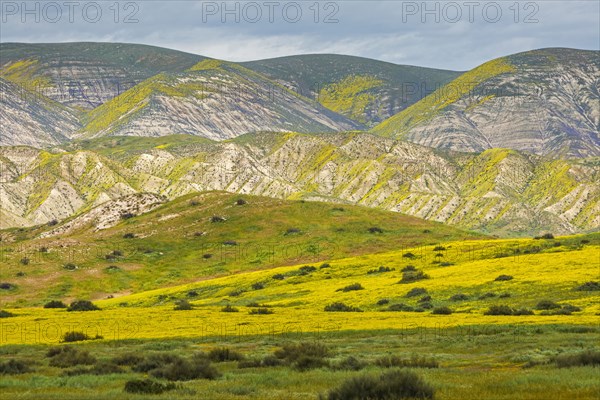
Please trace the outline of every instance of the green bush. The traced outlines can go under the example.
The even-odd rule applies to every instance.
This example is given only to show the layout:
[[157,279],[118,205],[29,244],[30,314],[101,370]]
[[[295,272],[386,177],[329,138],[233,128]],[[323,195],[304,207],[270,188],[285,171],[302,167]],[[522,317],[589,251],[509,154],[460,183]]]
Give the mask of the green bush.
[[514,311],[512,308],[506,305],[494,305],[490,307],[484,313],[484,315],[513,315]]
[[278,280],[282,280],[286,277],[282,274],[276,274],[272,276],[272,279]]
[[211,217],[210,220],[211,223],[218,223],[225,222],[227,218],[220,216],[215,215]]
[[131,364],[133,372],[148,372],[155,369],[167,364],[173,363],[177,361],[182,360],[182,358],[174,354],[168,353],[156,353],[143,358],[136,363],[133,358],[129,361],[135,364]]
[[329,357],[330,353],[329,349],[323,344],[316,342],[301,342],[297,344],[291,344],[285,345],[281,348],[275,351],[274,355],[279,359],[283,360],[297,370],[304,371],[310,369],[319,368],[329,365],[325,358]]
[[345,292],[361,290],[364,290],[364,287],[359,283],[355,283],[353,284],[352,284],[336,290],[336,292],[341,292],[339,291]]
[[389,304],[389,299],[382,299],[378,300],[376,304],[379,306]]
[[375,234],[376,233],[383,233],[383,230],[380,228],[375,226],[373,227],[368,228],[368,232],[371,233]]
[[561,305],[553,301],[549,300],[542,300],[537,303],[536,308],[538,310],[548,310],[557,309],[561,308]]
[[133,366],[143,362],[145,356],[135,353],[126,353],[117,356],[112,359],[111,362],[116,365],[123,366]]
[[260,290],[265,288],[265,283],[261,282],[255,282],[257,283],[253,283],[251,286],[253,290]]
[[328,263],[324,263],[318,268],[321,269],[331,268],[331,265]]
[[274,312],[268,308],[264,307],[260,308],[257,308],[250,310],[249,314],[252,315],[262,315],[273,314]]
[[243,354],[231,349],[227,348],[217,348],[209,351],[208,357],[211,361],[216,362],[239,361],[244,358]]
[[403,274],[402,278],[398,283],[404,284],[409,283],[415,282],[421,280],[427,279],[430,277],[429,276],[421,271],[405,271],[407,272],[403,272]]
[[374,362],[375,365],[384,368],[402,367],[413,368],[438,368],[439,364],[436,360],[424,357],[414,355],[410,358],[401,358],[397,356],[386,356],[376,359]]
[[97,339],[101,339],[104,337],[97,335],[93,338],[82,332],[76,331],[72,331],[70,332],[66,332],[63,336],[61,341],[64,342],[73,342],[91,340]]
[[462,293],[459,293],[454,295],[449,298],[450,301],[464,301],[469,299],[469,296],[466,295]]
[[402,268],[401,271],[402,272],[406,272],[417,271],[416,267],[415,267],[412,265],[407,265],[407,266]]
[[600,366],[600,351],[596,350],[587,350],[582,352],[573,354],[562,354],[555,357],[554,361],[559,368],[563,368],[581,366]]
[[452,310],[448,307],[444,306],[440,307],[437,307],[432,310],[432,314],[441,315],[448,315],[452,314]]
[[178,300],[174,309],[175,310],[179,311],[182,310],[191,310],[193,309],[193,305],[186,300]]
[[88,351],[82,350],[78,350],[69,346],[63,346],[61,347],[55,347],[50,349],[47,353],[47,357],[50,358],[49,365],[55,367],[66,368],[78,365],[89,365],[94,364],[96,360]]
[[247,203],[247,201],[241,198],[236,200],[235,204],[239,206],[242,205],[246,205]]
[[135,380],[131,380],[126,382],[124,389],[124,391],[129,393],[144,394],[159,394],[175,389],[175,384],[171,383],[163,383],[148,379],[139,380]]
[[225,305],[221,310],[221,312],[239,312],[239,309],[230,305]]
[[487,292],[479,296],[478,300],[482,300],[490,298],[496,297],[496,294],[491,292]]
[[414,311],[414,308],[413,307],[402,303],[397,303],[399,304],[394,304],[389,306],[387,309],[387,311],[395,311],[393,312],[400,311],[410,312]]
[[513,276],[507,275],[502,274],[495,278],[495,281],[509,281],[513,279]]
[[69,307],[68,306],[67,311],[93,311],[100,310],[100,308],[95,305],[90,301],[86,300],[79,300],[71,303]]
[[340,302],[335,302],[326,306],[325,305],[324,311],[329,312],[363,312],[360,308],[349,306],[344,303]]
[[368,363],[362,360],[360,360],[352,356],[350,356],[343,359],[339,362],[333,366],[333,369],[338,370],[343,370],[358,371],[368,366]]
[[190,360],[179,358],[174,359],[171,363],[164,364],[156,368],[149,371],[150,375],[157,378],[161,378],[173,381],[185,381],[199,379],[207,379],[212,380],[218,378],[220,374],[217,369],[209,363],[211,362],[203,358],[197,357]]
[[421,295],[427,294],[427,290],[424,288],[416,287],[412,289],[404,296],[407,297],[415,297]]
[[378,267],[380,268],[368,270],[367,273],[368,274],[384,273],[389,272],[396,271],[394,270],[396,269],[384,266],[383,266]]
[[61,375],[65,376],[88,375],[103,375],[124,373],[125,371],[117,365],[113,363],[109,362],[100,362],[91,367],[87,367],[79,366],[73,369],[67,370]]
[[595,281],[589,281],[575,288],[575,290],[580,291],[600,291],[600,283]]
[[30,367],[26,362],[19,360],[11,359],[0,363],[0,375],[11,375],[22,374],[30,372]]
[[365,375],[350,378],[342,383],[338,388],[330,390],[326,398],[329,400],[361,400],[365,399],[372,400],[433,399],[435,393],[434,388],[425,382],[422,378],[411,371],[405,370],[397,370],[384,373],[379,376]]
[[0,318],[6,318],[13,317],[16,315],[13,313],[9,312],[5,310],[0,310]]

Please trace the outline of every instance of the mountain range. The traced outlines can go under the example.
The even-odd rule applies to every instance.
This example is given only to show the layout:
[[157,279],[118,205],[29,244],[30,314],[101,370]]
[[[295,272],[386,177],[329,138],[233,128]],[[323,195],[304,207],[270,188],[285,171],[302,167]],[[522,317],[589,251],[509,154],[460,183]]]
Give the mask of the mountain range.
[[[528,235],[546,231],[565,233],[596,231],[600,225],[600,138],[600,52],[558,48],[529,51],[492,60],[466,72],[399,65],[357,57],[334,55],[305,55],[236,63],[145,45],[95,43],[27,44],[0,43],[0,124],[0,229],[64,222],[61,226],[95,220],[112,208],[136,214],[193,192],[219,190],[280,198],[326,201],[382,208],[485,233],[504,235]],[[109,226],[115,217],[96,222],[98,229]]]

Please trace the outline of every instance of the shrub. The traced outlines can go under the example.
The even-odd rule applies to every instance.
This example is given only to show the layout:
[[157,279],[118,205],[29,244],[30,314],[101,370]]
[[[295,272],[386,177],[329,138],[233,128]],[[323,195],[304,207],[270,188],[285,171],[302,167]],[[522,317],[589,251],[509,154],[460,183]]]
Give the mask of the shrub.
[[98,307],[90,301],[86,300],[79,300],[71,303],[67,309],[67,311],[93,311],[100,310],[100,308]]
[[443,262],[439,264],[441,265],[439,266],[445,267],[454,265],[454,263],[450,262]]
[[126,382],[124,389],[124,391],[129,393],[152,394],[159,394],[175,389],[175,384],[171,383],[163,383],[149,379],[137,380],[131,380]]
[[297,228],[288,228],[284,234],[285,236],[289,235],[300,234],[301,232],[301,230]]
[[63,265],[63,268],[67,270],[72,271],[78,269],[77,265],[76,265],[73,263],[67,263]]
[[100,362],[91,367],[87,367],[79,366],[71,370],[67,370],[61,375],[66,376],[73,376],[86,374],[91,375],[103,375],[121,373],[125,372],[122,368],[110,362]]
[[513,315],[514,311],[512,308],[506,305],[494,305],[490,307],[484,313],[484,315]]
[[370,375],[364,375],[351,378],[343,382],[339,387],[328,392],[327,400],[357,400],[361,399],[378,400],[426,399],[434,399],[434,391],[433,387],[426,383],[422,378],[411,371],[405,370],[398,370],[384,373],[377,377]]
[[350,356],[343,359],[339,362],[333,366],[333,369],[339,370],[343,370],[358,371],[366,367],[368,363],[362,360],[360,360],[352,356]]
[[322,343],[305,341],[295,344],[287,344],[276,350],[274,354],[278,359],[287,361],[288,363],[292,364],[304,358],[304,362],[307,362],[306,358],[314,360],[329,357],[330,351],[328,347]]
[[233,240],[228,240],[223,242],[223,245],[228,246],[237,246],[237,242]]
[[469,296],[466,295],[462,293],[458,293],[458,294],[453,295],[448,299],[451,301],[464,301],[469,299]]
[[209,352],[208,357],[211,361],[215,362],[238,361],[242,360],[245,357],[240,353],[231,349],[223,347],[224,348],[218,348],[214,349]]
[[23,361],[12,359],[8,360],[8,361],[0,363],[0,375],[10,375],[23,374],[29,372],[30,368],[28,364]]
[[554,239],[554,237],[552,233],[546,233],[542,235],[534,237],[534,239],[538,240],[541,239]]
[[239,205],[238,206],[242,205],[246,205],[247,203],[247,201],[241,198],[236,200],[235,205]]
[[178,300],[174,309],[178,311],[181,310],[191,310],[193,309],[193,305],[186,300]]
[[317,268],[313,266],[307,265],[308,266],[303,266],[299,268],[299,270],[300,272],[309,273],[313,272],[317,270]]
[[272,276],[272,279],[278,280],[282,280],[286,277],[282,274],[276,274]]
[[12,313],[4,310],[0,310],[0,318],[6,318],[13,317],[16,315]]
[[265,283],[261,282],[255,282],[257,283],[253,283],[251,286],[253,290],[260,290],[265,288]]
[[129,212],[121,214],[121,219],[125,219],[124,220],[132,218],[136,216],[134,213]]
[[78,350],[69,346],[65,346],[61,347],[55,347],[50,349],[47,353],[47,357],[50,358],[49,365],[55,367],[66,368],[78,365],[89,365],[94,364],[96,360],[88,351]]
[[575,290],[580,291],[600,291],[600,283],[595,281],[589,281],[575,288]]
[[332,266],[328,263],[324,263],[318,268],[320,269],[324,269],[329,268]]
[[415,267],[412,265],[408,265],[400,270],[402,271],[400,272],[404,272],[417,271],[416,267]]
[[395,311],[393,312],[399,311],[403,311],[410,312],[414,311],[414,308],[405,304],[401,303],[397,304],[394,304],[388,307],[387,310],[388,311]]
[[419,307],[424,310],[428,310],[433,308],[433,306],[430,302],[426,301],[422,302],[420,302]]
[[561,305],[550,300],[542,300],[536,305],[536,309],[539,310],[548,310],[561,308]]
[[58,224],[58,220],[54,219],[51,220],[47,222],[47,226],[52,227],[50,226],[54,226]]
[[378,233],[383,233],[383,230],[380,228],[375,226],[373,227],[368,228],[368,232],[373,234]]
[[42,253],[48,253],[48,248],[44,246],[42,247],[40,247],[39,252]]
[[215,215],[211,217],[210,220],[211,223],[219,223],[227,221],[225,220],[227,219],[221,216],[220,216]]
[[263,367],[262,361],[259,359],[245,359],[247,360],[243,360],[239,361],[237,365],[238,369],[254,368],[258,368]]
[[125,233],[123,236],[124,239],[132,239],[136,237],[134,233]]
[[142,355],[134,353],[127,353],[116,356],[111,361],[114,365],[124,366],[133,366],[143,362],[144,358]]
[[170,363],[161,366],[150,371],[149,374],[157,378],[162,378],[173,381],[185,381],[197,379],[207,379],[212,380],[217,378],[221,375],[216,368],[211,365],[210,361],[200,357],[196,357],[191,360],[192,361],[179,358]]
[[229,293],[229,296],[233,297],[237,297],[241,295],[245,292],[243,289],[236,289]]
[[98,335],[97,334],[95,338],[93,338],[82,332],[76,331],[70,331],[72,332],[67,332],[63,335],[62,342],[73,342],[90,340],[97,339],[102,339],[103,337]]
[[521,309],[516,309],[513,311],[513,315],[517,316],[526,315],[534,315],[533,311],[529,310],[531,309],[523,308],[519,308]]
[[117,272],[121,270],[118,266],[112,265],[106,268],[107,273],[108,272]]
[[252,315],[264,315],[271,314],[275,313],[271,310],[263,307],[264,308],[257,308],[250,310],[249,314]]
[[554,361],[559,368],[563,368],[579,366],[600,366],[600,351],[596,350],[587,350],[582,352],[573,354],[562,354],[555,357]]
[[324,311],[329,312],[363,312],[360,308],[349,306],[344,303],[340,302],[335,302],[326,306],[325,305]]
[[30,261],[30,259],[26,257],[23,257],[20,261],[21,264],[24,265],[29,265]]
[[198,297],[199,295],[199,293],[195,290],[190,290],[192,291],[188,291],[186,295],[188,297],[195,298],[193,297]]
[[438,368],[439,364],[436,360],[418,356],[414,355],[410,358],[406,358],[404,359],[397,356],[386,356],[376,359],[374,362],[375,365],[384,368],[402,367],[411,368]]
[[496,297],[496,294],[491,292],[488,292],[479,296],[479,300],[483,300],[486,299]]
[[417,257],[412,253],[410,252],[406,252],[408,253],[404,253],[403,256],[405,258],[413,259]]
[[4,283],[0,283],[0,289],[5,290],[9,290],[16,289],[16,285],[15,285],[11,283],[3,282]]
[[502,274],[504,275],[498,275],[500,276],[496,277],[494,281],[508,281],[513,279],[513,276]]
[[145,373],[160,367],[164,365],[174,363],[182,358],[174,354],[166,353],[155,353],[141,359],[142,360],[132,365],[132,371]]
[[389,299],[381,299],[379,300],[378,300],[376,304],[380,306],[383,305],[389,304]]
[[416,287],[414,288],[413,288],[404,296],[407,297],[414,297],[428,293],[426,292],[428,291],[424,288]]
[[239,312],[239,309],[236,308],[230,305],[225,305],[221,310],[221,312]]
[[429,295],[428,295],[421,297],[418,301],[419,303],[428,302],[432,300],[432,297]]
[[402,283],[402,284],[415,282],[421,280],[427,279],[430,277],[429,276],[421,271],[406,271],[408,272],[403,272],[403,274],[402,279],[397,283]]
[[212,254],[208,253],[202,255],[203,259],[208,259],[212,258]]
[[499,298],[510,298],[511,296],[511,294],[509,293],[503,293],[499,295]]
[[17,277],[22,277],[26,275],[24,272],[20,271],[15,274]]
[[355,284],[352,284],[336,290],[336,292],[342,291],[343,292],[355,291],[360,290],[364,290],[364,286],[363,288],[362,285],[358,283],[353,283]]
[[441,315],[448,315],[452,314],[452,310],[448,307],[444,306],[440,307],[437,307],[432,310],[432,314]]
[[437,246],[433,248],[433,251],[445,251],[446,249],[445,247],[441,246]]
[[324,367],[329,366],[329,362],[322,358],[311,356],[302,356],[296,360],[292,365],[293,368],[300,371],[306,371],[312,369],[320,368]]
[[395,270],[394,268],[384,267],[386,266],[381,266],[378,268],[367,271],[367,274],[383,273],[390,272]]

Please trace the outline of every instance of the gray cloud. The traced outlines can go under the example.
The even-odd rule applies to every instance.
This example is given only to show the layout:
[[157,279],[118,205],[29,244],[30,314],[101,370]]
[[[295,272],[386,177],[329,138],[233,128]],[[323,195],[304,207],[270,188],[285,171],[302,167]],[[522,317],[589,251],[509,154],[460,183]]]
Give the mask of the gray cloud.
[[240,61],[306,53],[340,53],[367,57],[398,63],[459,70],[466,70],[495,57],[543,47],[569,47],[600,50],[600,3],[596,1],[439,1],[254,1],[229,2],[191,1],[120,1],[117,14],[113,1],[76,1],[70,14],[66,1],[27,1],[27,14],[21,1],[1,1],[0,40],[24,42],[112,41],[152,44],[234,61]]

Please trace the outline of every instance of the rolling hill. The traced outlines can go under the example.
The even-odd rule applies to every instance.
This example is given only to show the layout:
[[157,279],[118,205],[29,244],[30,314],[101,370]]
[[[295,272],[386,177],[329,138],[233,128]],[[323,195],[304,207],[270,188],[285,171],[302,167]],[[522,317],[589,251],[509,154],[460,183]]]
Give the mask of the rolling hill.
[[292,90],[305,96],[316,100],[326,107],[358,122],[371,126],[401,111],[424,97],[429,93],[460,75],[459,72],[395,64],[359,57],[329,54],[316,54],[285,57],[241,63],[246,67],[264,74]]
[[517,54],[490,61],[464,74],[427,97],[373,128],[372,132],[385,136],[399,138],[432,147],[474,152],[495,148],[509,148],[552,157],[584,157],[600,155],[600,93],[598,89],[600,81],[600,59],[598,51],[589,51],[557,48],[531,51]]

